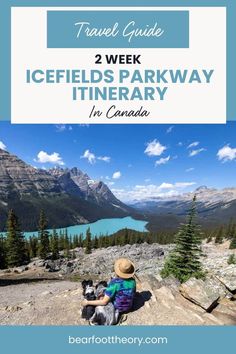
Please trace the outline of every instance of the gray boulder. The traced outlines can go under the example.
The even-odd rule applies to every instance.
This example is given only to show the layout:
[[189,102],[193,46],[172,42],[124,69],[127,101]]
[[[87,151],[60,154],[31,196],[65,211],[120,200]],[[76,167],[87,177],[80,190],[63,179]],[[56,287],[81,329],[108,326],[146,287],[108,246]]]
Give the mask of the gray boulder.
[[191,278],[186,282],[182,284],[179,289],[182,295],[189,300],[200,306],[207,311],[211,310],[216,306],[219,299],[225,297],[227,290],[224,286],[219,280],[214,277],[209,277],[204,280],[199,279]]
[[218,278],[226,287],[230,292],[235,293],[236,291],[236,265],[230,265],[222,270],[218,276]]
[[60,260],[47,260],[45,263],[45,270],[47,270],[49,272],[56,272],[60,270],[61,268],[61,264]]
[[21,266],[14,268],[13,272],[14,270],[14,273],[20,274],[24,272],[25,271],[29,270],[29,266],[27,266],[23,265],[25,266]]

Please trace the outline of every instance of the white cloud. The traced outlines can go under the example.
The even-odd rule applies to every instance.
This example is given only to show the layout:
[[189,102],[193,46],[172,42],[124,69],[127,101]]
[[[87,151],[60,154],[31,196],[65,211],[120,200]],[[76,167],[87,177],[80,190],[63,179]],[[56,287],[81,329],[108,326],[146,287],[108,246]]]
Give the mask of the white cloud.
[[94,164],[96,162],[96,158],[94,154],[87,149],[88,150],[85,150],[84,154],[79,158],[82,158],[87,159],[90,164]]
[[55,124],[56,132],[61,133],[67,130],[71,131],[73,130],[72,126],[68,126],[64,124],[58,124],[60,125],[56,125]]
[[169,156],[165,158],[161,158],[155,162],[155,166],[165,164],[170,160],[170,156]]
[[112,178],[115,179],[119,179],[121,176],[122,175],[120,171],[117,171],[113,173]]
[[1,140],[0,143],[0,149],[5,150],[6,150],[7,147],[6,146]]
[[232,161],[236,159],[236,148],[232,148],[228,145],[226,145],[218,151],[217,156],[219,160],[223,162]]
[[158,185],[151,184],[147,185],[137,185],[132,188],[128,188],[120,189],[113,188],[112,191],[115,195],[117,197],[123,201],[128,202],[146,200],[150,200],[158,198],[163,199],[169,198],[173,198],[181,194],[187,188],[192,186],[196,184],[195,182],[181,182],[171,183],[163,182],[162,184]]
[[148,178],[144,180],[146,183],[150,182],[152,180]]
[[66,125],[61,124],[63,125],[58,125],[54,126],[56,127],[56,132],[64,132],[66,129]]
[[194,141],[196,142],[193,142],[189,145],[188,145],[187,149],[195,147],[199,145],[199,142],[198,141]]
[[99,156],[101,157],[97,157],[97,159],[105,162],[110,162],[111,158],[107,156]]
[[149,156],[159,156],[167,149],[166,146],[162,145],[160,142],[155,139],[154,140],[148,143],[147,142],[147,146],[144,152],[146,154]]
[[92,164],[96,163],[96,160],[99,160],[105,162],[110,162],[111,158],[107,156],[98,156],[98,157],[88,149],[84,151],[84,154],[79,158],[83,158],[87,159],[90,164]]
[[172,132],[173,128],[174,130],[174,125],[173,125],[169,127],[166,131],[167,134]]
[[158,189],[162,190],[163,189],[168,189],[173,188],[174,185],[170,183],[163,182],[162,184],[158,186]]
[[194,170],[195,168],[192,167],[187,169],[186,168],[185,172],[190,172]]
[[183,146],[183,143],[182,142],[178,142],[177,146]]
[[204,151],[206,151],[206,149],[205,148],[201,148],[199,149],[190,151],[189,154],[190,158],[191,157],[195,156]]
[[178,182],[173,185],[177,188],[184,188],[195,185],[197,183],[195,182]]
[[59,153],[55,152],[54,151],[51,155],[46,152],[42,151],[40,151],[37,156],[37,159],[34,159],[35,162],[42,163],[49,163],[61,165],[64,165],[62,158]]
[[163,182],[162,184],[158,186],[158,188],[159,190],[166,189],[181,188],[179,189],[184,188],[197,184],[194,182],[179,182],[173,183],[175,184]]

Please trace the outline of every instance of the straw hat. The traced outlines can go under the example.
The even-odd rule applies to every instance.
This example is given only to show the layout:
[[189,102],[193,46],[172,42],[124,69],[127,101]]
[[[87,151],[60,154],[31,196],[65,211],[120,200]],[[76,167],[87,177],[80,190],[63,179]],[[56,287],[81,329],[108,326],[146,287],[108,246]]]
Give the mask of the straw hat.
[[125,258],[121,258],[117,260],[116,261],[114,267],[115,273],[120,277],[126,279],[133,277],[135,272],[135,268],[134,265],[129,259]]

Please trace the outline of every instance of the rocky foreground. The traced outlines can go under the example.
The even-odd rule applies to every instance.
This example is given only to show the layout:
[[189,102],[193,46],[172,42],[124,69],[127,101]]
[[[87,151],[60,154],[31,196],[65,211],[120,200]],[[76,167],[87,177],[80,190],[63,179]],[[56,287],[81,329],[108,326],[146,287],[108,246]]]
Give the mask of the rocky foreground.
[[109,247],[105,249],[95,250],[89,255],[85,255],[83,249],[74,249],[75,260],[43,261],[35,258],[28,266],[0,272],[0,324],[9,325],[87,325],[88,323],[81,319],[81,302],[83,298],[80,280],[91,278],[96,282],[101,279],[109,280],[112,275],[114,260],[120,257],[128,257],[134,261],[139,276],[141,280],[135,300],[133,311],[129,313],[126,321],[122,325],[236,325],[236,265],[227,263],[229,255],[236,252],[228,249],[228,244],[217,245],[209,243],[203,245],[204,254],[202,261],[208,273],[205,281],[192,279],[181,285],[173,278],[162,279],[159,274],[165,259],[172,247],[171,245],[161,246],[157,244],[150,245],[146,244]]

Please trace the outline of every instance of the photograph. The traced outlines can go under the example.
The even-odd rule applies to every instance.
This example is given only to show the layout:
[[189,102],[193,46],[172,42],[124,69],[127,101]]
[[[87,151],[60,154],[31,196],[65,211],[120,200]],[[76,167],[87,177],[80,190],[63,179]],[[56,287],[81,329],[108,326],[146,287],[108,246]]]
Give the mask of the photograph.
[[235,345],[236,323],[236,87],[236,0],[0,0],[0,351],[4,354],[82,354],[86,353],[123,354],[198,354],[232,352]]
[[1,122],[0,133],[0,325],[129,325],[221,325],[236,325],[236,188],[234,174],[236,159],[235,135],[236,123],[230,121],[225,125],[46,125],[12,125],[8,122]]

